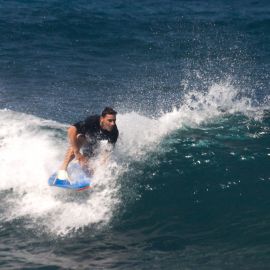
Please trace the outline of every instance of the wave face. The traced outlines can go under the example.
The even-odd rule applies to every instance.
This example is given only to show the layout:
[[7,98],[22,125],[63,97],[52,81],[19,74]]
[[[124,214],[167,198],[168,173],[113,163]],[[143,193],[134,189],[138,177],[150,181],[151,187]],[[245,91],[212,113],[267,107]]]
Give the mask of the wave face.
[[[11,0],[0,4],[0,185],[0,269],[179,269],[226,270],[269,269],[269,163],[270,153],[269,134],[270,128],[269,55],[269,1],[185,1],[105,1],[35,1]],[[100,112],[108,105],[118,110],[117,123],[120,135],[108,164],[102,164],[98,158],[90,160],[96,169],[93,189],[82,192],[72,192],[47,186],[47,178],[59,168],[68,145],[66,134],[68,125]]]

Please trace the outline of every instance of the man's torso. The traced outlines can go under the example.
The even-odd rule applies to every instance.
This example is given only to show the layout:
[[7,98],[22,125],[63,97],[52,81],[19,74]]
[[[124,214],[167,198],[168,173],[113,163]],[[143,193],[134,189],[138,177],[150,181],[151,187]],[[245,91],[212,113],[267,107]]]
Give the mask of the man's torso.
[[102,129],[100,125],[100,116],[96,115],[93,115],[88,117],[83,121],[78,122],[72,125],[76,127],[78,134],[82,134],[85,137],[86,143],[83,147],[83,153],[88,156],[90,156],[94,155],[94,151],[98,148],[101,141],[106,141],[111,144],[113,145],[116,143],[118,136],[118,130],[116,124],[112,131],[110,132]]

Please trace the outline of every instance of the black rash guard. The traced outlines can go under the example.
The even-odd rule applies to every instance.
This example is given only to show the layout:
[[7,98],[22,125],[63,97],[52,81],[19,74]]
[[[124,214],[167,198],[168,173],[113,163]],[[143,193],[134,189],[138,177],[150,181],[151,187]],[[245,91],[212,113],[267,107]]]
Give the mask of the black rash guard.
[[88,117],[83,121],[77,122],[72,125],[76,127],[78,135],[79,134],[81,134],[85,136],[87,143],[86,145],[83,145],[83,153],[85,156],[89,156],[89,157],[94,155],[94,151],[98,148],[100,141],[106,141],[113,145],[115,144],[118,138],[119,133],[116,124],[110,132],[106,130],[101,129],[100,122],[100,116],[98,115],[93,115]]

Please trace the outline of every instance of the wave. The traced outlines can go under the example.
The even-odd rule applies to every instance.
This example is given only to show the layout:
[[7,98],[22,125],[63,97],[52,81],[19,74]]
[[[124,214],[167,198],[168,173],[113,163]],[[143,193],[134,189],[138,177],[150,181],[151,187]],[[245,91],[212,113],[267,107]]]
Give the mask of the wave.
[[[132,178],[130,173],[136,170],[135,163],[140,163],[142,175],[146,172],[145,161],[152,162],[156,158],[149,159],[149,154],[162,152],[166,146],[162,141],[176,131],[191,128],[201,128],[204,123],[214,123],[225,117],[239,113],[257,121],[262,119],[264,110],[268,108],[267,99],[264,105],[256,106],[250,97],[246,97],[228,83],[214,85],[205,92],[192,91],[183,96],[178,108],[174,108],[169,112],[165,112],[160,116],[155,118],[133,112],[118,114],[118,127],[120,131],[120,137],[109,166],[105,168],[96,162],[97,169],[94,179],[94,189],[81,193],[75,193],[51,188],[47,184],[47,180],[51,173],[58,169],[67,145],[66,136],[67,125],[29,115],[8,110],[0,110],[0,149],[0,196],[2,203],[1,210],[2,214],[1,218],[2,222],[8,222],[18,219],[27,220],[30,227],[43,230],[54,235],[65,235],[75,231],[82,230],[86,227],[93,226],[103,227],[111,221],[117,213],[117,209],[122,207],[126,198],[122,192],[130,182],[122,181],[126,176]],[[128,192],[132,192],[132,185]],[[176,158],[182,153],[177,153]]]

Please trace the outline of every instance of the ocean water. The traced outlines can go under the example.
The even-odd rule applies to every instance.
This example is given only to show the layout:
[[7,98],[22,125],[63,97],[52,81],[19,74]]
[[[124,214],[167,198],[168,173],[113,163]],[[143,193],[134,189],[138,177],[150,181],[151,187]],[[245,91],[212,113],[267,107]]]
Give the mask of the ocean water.
[[[0,269],[157,269],[202,270],[269,269],[270,259],[270,86],[269,74],[270,60],[270,1],[227,1],[223,0],[211,1],[102,1],[35,1],[0,1],[0,230]],[[98,159],[92,161],[96,168],[92,189],[80,193],[52,188],[47,185],[47,179],[60,165],[68,144],[66,134],[67,126],[92,114],[100,113],[108,105],[118,110],[117,123],[121,135],[108,165],[101,165]]]

